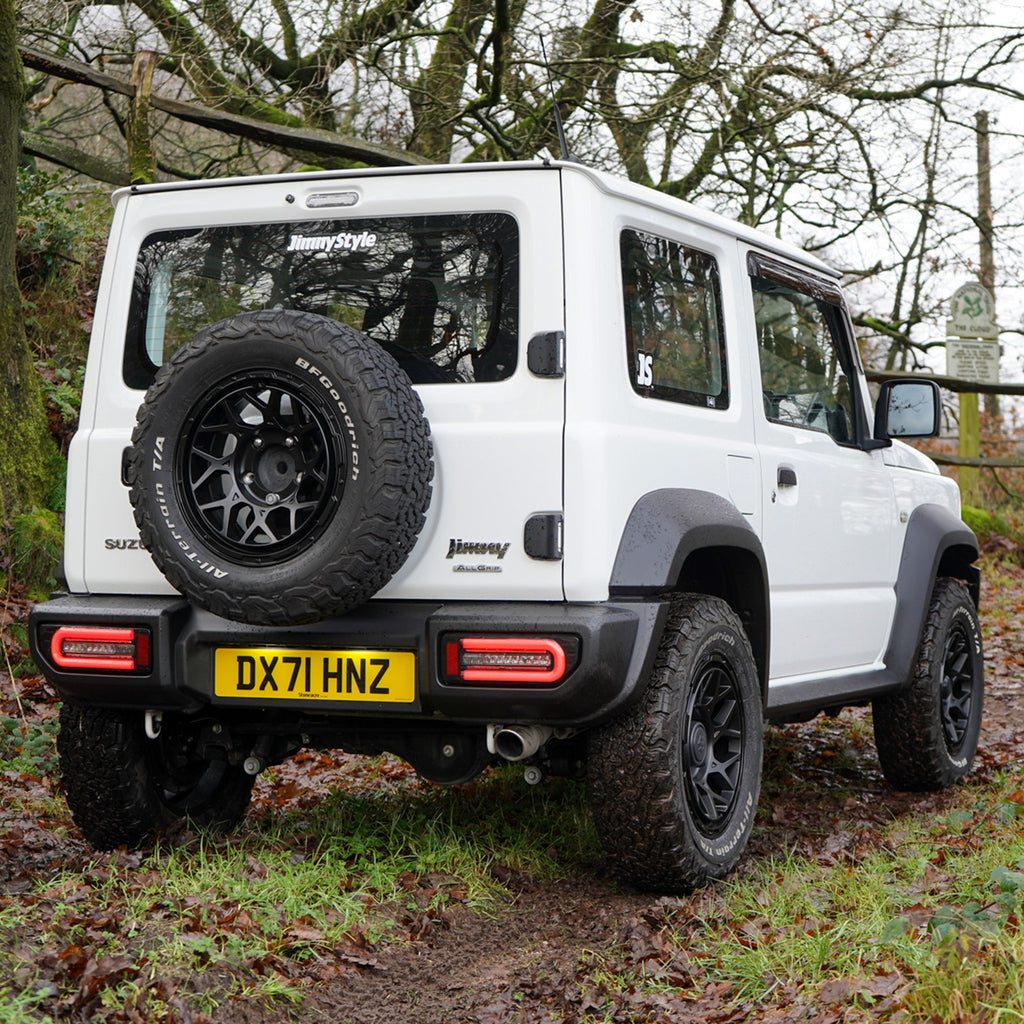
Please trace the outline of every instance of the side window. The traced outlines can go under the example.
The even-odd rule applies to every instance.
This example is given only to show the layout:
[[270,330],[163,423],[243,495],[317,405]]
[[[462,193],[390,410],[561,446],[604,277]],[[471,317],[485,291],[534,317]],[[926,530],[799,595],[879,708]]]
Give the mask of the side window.
[[728,398],[724,334],[721,318],[721,292],[717,264],[711,256],[667,239],[628,229],[621,234],[621,258],[628,366],[633,390],[644,396],[716,408],[727,408]]
[[842,310],[838,305],[795,284],[766,277],[753,277],[752,284],[765,414],[770,421],[828,433],[839,444],[855,443],[855,420],[846,354],[841,341]]

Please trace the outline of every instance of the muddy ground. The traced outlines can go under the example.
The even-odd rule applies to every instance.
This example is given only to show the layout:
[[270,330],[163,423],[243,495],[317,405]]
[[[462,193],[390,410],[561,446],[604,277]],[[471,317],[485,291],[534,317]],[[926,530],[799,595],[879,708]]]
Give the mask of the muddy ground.
[[[160,1016],[93,1006],[85,996],[90,978],[119,964],[84,959],[76,974],[50,950],[34,949],[31,928],[17,938],[18,978],[37,985],[54,978],[53,997],[37,1008],[59,1020],[241,1024],[320,1024],[487,1024],[596,1021],[828,1021],[877,1019],[899,994],[900,978],[880,979],[870,1015],[825,992],[811,1005],[781,989],[757,1007],[737,1001],[729,983],[708,981],[680,947],[669,947],[666,936],[669,917],[676,931],[716,909],[714,889],[666,900],[621,888],[599,874],[547,883],[495,867],[510,894],[510,902],[493,916],[479,916],[463,905],[406,925],[402,941],[349,952],[329,978],[306,987],[299,1007],[239,998],[225,1003],[213,1016],[190,1011],[186,1000],[167,992]],[[949,794],[912,795],[896,793],[882,779],[864,721],[868,711],[854,709],[837,718],[768,731],[760,820],[740,872],[788,850],[828,865],[873,842],[880,826],[903,814],[942,807]],[[983,601],[988,689],[981,742],[975,772],[983,776],[1001,767],[1024,765],[1024,572],[1014,563],[1000,574],[997,591],[987,582]],[[68,820],[28,820],[7,810],[8,799],[0,808],[0,912],[29,897],[36,880],[67,870],[95,871],[92,853]],[[54,698],[40,679],[2,680],[4,714],[45,719],[53,714]],[[57,782],[49,776],[13,778],[9,772],[0,787],[57,792]],[[607,982],[610,976],[627,978],[640,970],[664,982],[660,991]],[[66,995],[66,980],[74,975],[82,986],[78,998]]]

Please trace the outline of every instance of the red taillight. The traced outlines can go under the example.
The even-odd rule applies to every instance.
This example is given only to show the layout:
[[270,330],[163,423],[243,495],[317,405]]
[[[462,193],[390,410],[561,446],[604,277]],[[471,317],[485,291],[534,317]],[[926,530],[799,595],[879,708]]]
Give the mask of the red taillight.
[[88,669],[108,671],[137,672],[148,668],[150,655],[149,645],[150,637],[147,631],[124,627],[84,626],[66,626],[57,629],[50,640],[50,654],[54,664],[63,669]]
[[566,653],[561,643],[553,639],[513,637],[497,638],[465,637],[447,642],[445,660],[446,672],[449,678],[464,682],[546,685],[559,682],[566,674]]

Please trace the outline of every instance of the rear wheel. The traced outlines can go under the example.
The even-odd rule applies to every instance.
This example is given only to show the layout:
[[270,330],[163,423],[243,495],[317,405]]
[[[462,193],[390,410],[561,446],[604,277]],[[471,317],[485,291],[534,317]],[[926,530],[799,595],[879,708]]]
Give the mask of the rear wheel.
[[137,846],[157,830],[184,819],[198,829],[228,830],[239,822],[249,804],[254,778],[203,746],[201,726],[180,715],[165,715],[156,738],[147,737],[143,714],[99,707],[82,707],[66,702],[61,707],[58,745],[63,789],[75,822],[90,843],[100,849]]
[[592,734],[587,758],[595,822],[614,872],[641,888],[666,892],[683,892],[726,875],[739,860],[753,826],[760,788],[763,713],[758,678],[750,646],[739,619],[725,601],[701,595],[685,595],[675,600],[649,683],[641,700],[628,713]]
[[887,780],[898,789],[921,791],[947,787],[967,775],[972,767],[981,725],[984,681],[981,633],[975,606],[965,585],[958,580],[943,577],[936,582],[912,677],[907,686],[897,693],[880,696],[873,701],[874,734],[880,762]]

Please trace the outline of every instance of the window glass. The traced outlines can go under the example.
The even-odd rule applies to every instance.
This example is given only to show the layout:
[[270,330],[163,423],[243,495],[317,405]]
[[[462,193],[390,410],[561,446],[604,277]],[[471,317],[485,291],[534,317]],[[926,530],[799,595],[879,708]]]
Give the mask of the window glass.
[[627,349],[631,381],[636,392],[646,396],[719,408],[729,406],[718,272],[714,257],[652,234],[627,229],[620,237]]
[[445,216],[339,220],[162,231],[147,238],[140,251],[135,273],[124,368],[125,380],[132,387],[147,387],[157,367],[204,326],[241,312],[264,309],[288,309],[323,314],[363,331],[393,355],[415,383],[494,381],[508,377],[515,370],[518,342],[518,233],[515,219],[504,213]]
[[854,415],[848,371],[844,364],[843,348],[836,341],[842,314],[838,307],[798,290],[792,285],[764,278],[753,278],[754,303],[765,413],[770,421],[826,432],[840,443],[854,443]]

